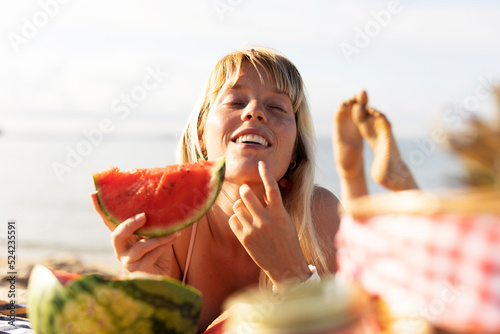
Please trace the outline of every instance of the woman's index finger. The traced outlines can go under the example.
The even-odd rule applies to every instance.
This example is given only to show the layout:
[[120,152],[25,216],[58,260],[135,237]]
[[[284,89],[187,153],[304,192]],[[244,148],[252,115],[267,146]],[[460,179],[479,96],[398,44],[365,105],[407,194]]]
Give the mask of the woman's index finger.
[[281,203],[282,199],[281,198],[281,193],[277,182],[272,175],[272,174],[267,166],[263,161],[259,161],[259,172],[262,179],[264,185],[266,198],[269,206],[271,202],[272,203]]

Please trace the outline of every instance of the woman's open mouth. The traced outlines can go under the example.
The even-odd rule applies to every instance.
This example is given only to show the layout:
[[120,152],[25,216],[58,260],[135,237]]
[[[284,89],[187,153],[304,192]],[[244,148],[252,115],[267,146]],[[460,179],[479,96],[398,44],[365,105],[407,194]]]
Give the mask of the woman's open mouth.
[[237,143],[252,144],[266,146],[266,147],[270,146],[267,140],[261,136],[256,134],[246,134],[241,136],[240,136],[233,142]]

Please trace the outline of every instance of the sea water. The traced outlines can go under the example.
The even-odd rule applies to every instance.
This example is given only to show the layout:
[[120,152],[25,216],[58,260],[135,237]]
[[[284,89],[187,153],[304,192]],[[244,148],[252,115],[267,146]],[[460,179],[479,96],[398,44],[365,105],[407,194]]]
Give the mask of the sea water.
[[[166,136],[146,133],[142,135],[119,135],[109,136],[95,145],[82,145],[82,136],[66,135],[24,135],[6,134],[0,135],[0,222],[7,226],[8,221],[15,220],[17,227],[17,254],[20,261],[24,259],[73,255],[89,261],[115,261],[110,241],[110,232],[93,208],[89,195],[95,190],[91,173],[113,166],[126,169],[169,165],[175,162],[176,135]],[[461,173],[461,166],[452,156],[423,139],[399,140],[402,157],[406,160],[422,189],[438,189],[453,186],[449,181]],[[316,183],[331,191],[340,198],[339,183],[333,160],[332,146],[329,138],[318,138]],[[369,185],[370,193],[379,193],[385,190],[370,180]],[[371,166],[372,154],[367,147],[364,152],[367,170]],[[0,231],[4,241],[6,231]],[[79,151],[79,158],[73,155]]]

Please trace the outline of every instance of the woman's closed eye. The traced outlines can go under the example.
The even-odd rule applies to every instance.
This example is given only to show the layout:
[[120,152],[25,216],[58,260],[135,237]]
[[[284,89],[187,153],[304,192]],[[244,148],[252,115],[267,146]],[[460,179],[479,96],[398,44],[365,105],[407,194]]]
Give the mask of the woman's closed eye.
[[274,104],[268,104],[267,106],[268,110],[270,110],[281,113],[286,114],[290,113],[289,112],[289,109],[281,104],[276,104],[272,103]]
[[223,104],[229,107],[241,107],[245,106],[245,102],[244,102],[240,100],[230,100],[226,102]]
[[271,105],[268,107],[274,110],[277,110],[281,112],[286,112],[286,111],[283,107],[276,105]]
[[267,101],[265,101],[265,103],[266,107],[270,110],[279,112],[283,113],[287,113],[289,112],[289,108],[282,98],[272,98]]

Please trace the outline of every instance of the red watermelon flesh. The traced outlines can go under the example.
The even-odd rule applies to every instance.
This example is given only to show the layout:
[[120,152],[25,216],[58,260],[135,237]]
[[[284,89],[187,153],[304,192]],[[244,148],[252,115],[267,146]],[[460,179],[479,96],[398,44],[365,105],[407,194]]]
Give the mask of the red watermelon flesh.
[[65,286],[71,281],[78,279],[82,277],[82,274],[78,273],[70,273],[62,270],[58,270],[54,269],[55,270],[51,270],[51,271],[57,278],[62,285]]
[[205,214],[214,202],[220,191],[224,177],[225,165],[224,157],[218,160],[168,166],[161,168],[153,168],[135,169],[128,171],[122,171],[115,167],[93,175],[97,192],[97,196],[101,209],[112,222],[117,225],[136,214],[144,212],[146,216],[146,224],[135,234],[147,236],[159,236],[173,233],[195,222]]

